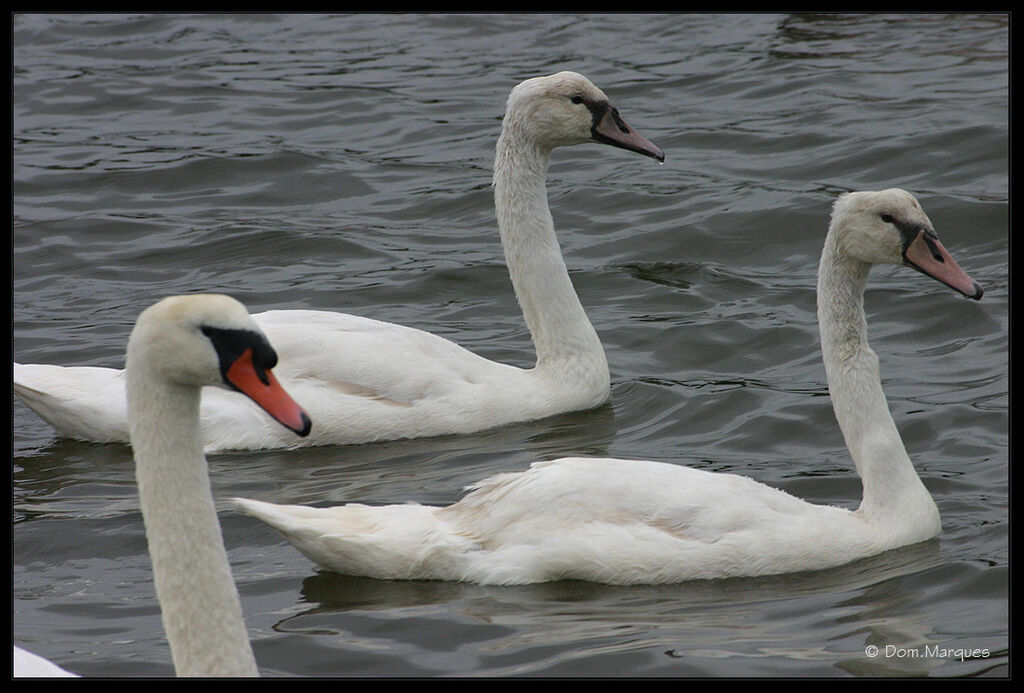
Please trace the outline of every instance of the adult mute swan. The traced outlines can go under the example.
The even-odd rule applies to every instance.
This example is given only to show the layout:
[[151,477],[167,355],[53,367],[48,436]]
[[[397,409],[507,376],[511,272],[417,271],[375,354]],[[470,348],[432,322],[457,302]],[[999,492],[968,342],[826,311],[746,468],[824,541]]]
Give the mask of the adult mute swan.
[[[439,336],[407,327],[340,313],[306,310],[274,310],[252,316],[281,354],[280,381],[304,404],[318,425],[303,442],[295,439],[237,393],[210,391],[203,397],[201,421],[207,450],[289,447],[470,433],[496,426],[597,407],[609,398],[610,378],[603,348],[574,290],[560,250],[546,196],[546,173],[553,148],[597,141],[663,160],[664,153],[626,124],[601,90],[580,74],[563,72],[526,80],[512,89],[496,149],[493,183],[497,221],[511,279],[536,350],[536,364],[527,370],[487,360]],[[127,441],[128,434],[121,372],[115,369],[14,364],[14,390],[19,397],[63,436],[98,442]]]
[[258,673],[242,617],[241,603],[231,573],[214,504],[199,428],[200,395],[203,385],[238,390],[294,435],[308,435],[311,424],[309,417],[285,392],[271,370],[278,360],[275,351],[241,304],[225,295],[198,294],[166,298],[141,313],[130,337],[126,357],[126,380],[129,423],[141,506],[164,628],[171,648],[176,673],[180,676],[246,676]]
[[939,242],[928,218],[912,195],[896,189],[846,194],[837,199],[819,268],[818,309],[822,348],[834,411],[863,484],[863,499],[857,511],[812,504],[745,477],[650,461],[572,458],[536,463],[525,472],[502,474],[484,480],[459,502],[443,508],[412,504],[377,507],[353,504],[322,509],[234,499],[242,510],[272,525],[313,562],[331,571],[389,579],[434,579],[506,584],[572,579],[624,584],[775,574],[827,568],[934,537],[941,531],[938,509],[914,469],[889,412],[881,385],[877,358],[867,342],[863,295],[872,263],[906,264],[977,300],[983,291],[955,262]]

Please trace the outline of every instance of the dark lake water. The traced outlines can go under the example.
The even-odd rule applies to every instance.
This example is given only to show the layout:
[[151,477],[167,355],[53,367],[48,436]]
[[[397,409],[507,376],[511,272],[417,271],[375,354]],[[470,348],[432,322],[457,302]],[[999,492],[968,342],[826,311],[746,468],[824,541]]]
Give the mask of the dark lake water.
[[[141,310],[167,294],[221,290],[253,310],[306,307],[363,314],[436,332],[493,359],[530,366],[533,351],[508,280],[494,220],[489,174],[506,95],[521,79],[571,68],[603,88],[628,121],[667,153],[665,165],[605,146],[557,150],[548,176],[549,198],[570,274],[606,349],[612,374],[612,402],[601,409],[461,437],[210,457],[215,495],[312,504],[455,501],[464,486],[495,472],[525,469],[532,460],[579,454],[651,459],[743,474],[816,502],[856,507],[861,489],[832,413],[816,336],[815,275],[831,203],[844,190],[902,187],[918,196],[952,255],[987,290],[982,302],[969,301],[906,268],[875,268],[865,300],[871,334],[895,422],[944,519],[940,539],[826,572],[652,587],[616,587],[570,582],[521,587],[378,581],[321,573],[270,528],[225,508],[220,517],[257,659],[266,676],[1003,676],[1009,671],[1009,175],[1009,18],[1005,15],[545,15],[13,15],[13,357],[19,361],[120,367],[130,327]],[[174,673],[155,602],[129,447],[64,441],[19,401],[13,400],[13,633],[15,641],[86,676],[165,676]]]

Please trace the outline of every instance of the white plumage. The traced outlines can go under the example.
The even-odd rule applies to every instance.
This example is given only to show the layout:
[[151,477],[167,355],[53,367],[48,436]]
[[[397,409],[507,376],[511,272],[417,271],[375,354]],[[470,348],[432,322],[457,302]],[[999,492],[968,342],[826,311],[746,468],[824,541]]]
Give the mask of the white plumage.
[[[199,430],[200,397],[204,386],[231,389],[250,399],[293,435],[308,435],[310,418],[283,390],[271,371],[278,358],[242,304],[224,295],[196,294],[165,299],[141,312],[128,342],[125,374],[131,442],[135,460],[140,503],[162,620],[178,676],[254,676],[259,674],[244,622],[239,596],[231,572],[215,506]],[[16,677],[73,676],[48,661],[16,646],[13,651]]]
[[837,201],[819,268],[818,301],[823,354],[834,410],[865,490],[858,510],[812,504],[748,478],[649,461],[575,458],[536,463],[526,472],[497,475],[478,484],[464,498],[449,507],[348,505],[322,509],[235,499],[241,509],[273,526],[315,563],[329,570],[378,578],[455,580],[508,585],[570,578],[624,584],[786,573],[827,568],[935,537],[941,528],[938,510],[906,453],[882,393],[877,358],[868,344],[862,298],[872,263],[909,264],[975,299],[981,298],[981,288],[960,269],[939,242],[916,198],[901,190],[845,194]]
[[[511,91],[495,156],[494,186],[496,215],[512,283],[536,348],[536,366],[525,369],[487,360],[439,336],[398,325],[342,313],[307,310],[274,310],[252,316],[281,354],[280,380],[307,409],[317,424],[309,438],[298,441],[247,400],[232,392],[209,390],[202,401],[202,431],[207,450],[271,448],[321,444],[338,444],[475,432],[500,425],[597,407],[608,399],[610,379],[603,348],[576,295],[563,260],[547,201],[545,179],[552,148],[597,141],[663,159],[663,152],[626,125],[599,89],[580,74],[565,72],[524,81]],[[98,442],[128,441],[123,378],[120,370],[15,363],[14,388],[17,395],[63,436]]]
[[14,645],[13,652],[13,678],[56,678],[77,677],[77,675],[36,654]]
[[310,420],[281,387],[272,372],[277,356],[243,306],[227,296],[199,294],[167,298],[142,312],[129,340],[125,361],[131,442],[136,464],[136,476],[157,597],[178,676],[248,676],[258,674],[242,615],[241,605],[223,542],[198,426],[201,389],[207,386],[238,389],[293,434],[305,435],[309,432]]

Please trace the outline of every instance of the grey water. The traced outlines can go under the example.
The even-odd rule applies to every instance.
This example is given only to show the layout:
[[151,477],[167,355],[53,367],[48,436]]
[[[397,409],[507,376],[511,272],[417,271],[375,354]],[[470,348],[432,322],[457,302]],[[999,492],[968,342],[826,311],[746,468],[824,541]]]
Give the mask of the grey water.
[[[136,314],[165,295],[201,291],[229,292],[254,311],[300,307],[356,313],[430,330],[493,359],[529,367],[533,352],[506,273],[494,219],[489,174],[506,95],[523,78],[569,69],[584,73],[606,92],[628,122],[667,152],[664,165],[621,150],[589,145],[555,151],[549,177],[549,199],[570,274],[606,349],[612,375],[612,400],[600,409],[464,436],[353,446],[210,456],[214,494],[293,503],[452,503],[474,480],[568,454],[641,458],[747,475],[816,503],[857,507],[861,487],[832,413],[818,347],[814,278],[832,201],[845,190],[903,187],[918,196],[950,253],[987,293],[976,303],[905,267],[875,268],[864,303],[894,420],[944,519],[939,539],[824,572],[624,588],[567,581],[519,588],[370,580],[320,572],[268,527],[224,507],[220,520],[261,672],[276,677],[700,677],[1006,676],[1009,672],[1009,17],[1004,14],[485,14],[217,15],[27,13],[12,15],[13,356],[17,361],[118,367]],[[153,590],[129,447],[63,440],[12,396],[12,632],[15,642],[83,675],[157,677],[174,674]]]

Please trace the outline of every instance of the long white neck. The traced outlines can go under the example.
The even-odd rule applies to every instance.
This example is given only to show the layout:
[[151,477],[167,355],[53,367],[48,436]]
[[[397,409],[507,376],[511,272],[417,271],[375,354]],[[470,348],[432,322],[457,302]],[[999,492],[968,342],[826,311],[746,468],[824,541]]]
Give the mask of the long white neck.
[[493,179],[497,220],[511,280],[537,353],[537,371],[555,373],[567,369],[577,374],[581,370],[603,379],[603,387],[607,389],[608,371],[606,357],[596,332],[588,319],[573,287],[561,253],[547,199],[546,180],[550,151],[541,148],[519,132],[514,122],[506,122],[497,144]]
[[878,358],[868,343],[863,297],[871,265],[841,253],[833,233],[829,233],[819,267],[818,290],[818,319],[827,378],[834,411],[846,443],[863,483],[863,499],[859,510],[869,522],[912,525],[931,531],[938,528],[938,512],[934,502],[915,471],[890,413],[881,383]]
[[128,397],[131,435],[141,504],[163,622],[178,676],[257,676],[258,671],[245,628],[239,596],[231,572],[218,521],[199,430],[200,389],[166,383],[149,376],[144,364],[133,364],[129,354]]

